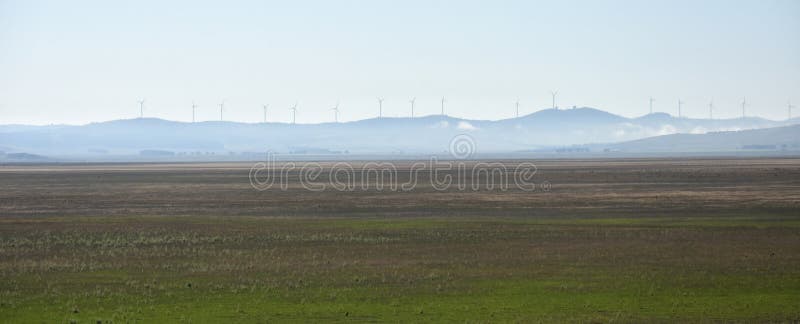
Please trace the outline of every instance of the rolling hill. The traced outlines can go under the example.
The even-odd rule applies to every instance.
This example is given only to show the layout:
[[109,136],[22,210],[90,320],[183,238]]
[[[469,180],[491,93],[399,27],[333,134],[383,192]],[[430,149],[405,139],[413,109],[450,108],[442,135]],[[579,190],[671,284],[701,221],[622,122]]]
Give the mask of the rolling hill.
[[690,134],[767,128],[794,124],[799,120],[774,121],[757,118],[742,118],[717,120],[678,118],[662,113],[652,114],[637,118],[628,118],[592,108],[577,108],[566,110],[549,109],[516,118],[493,121],[464,119],[447,116],[435,115],[413,118],[375,118],[342,123],[302,124],[268,123],[208,122],[188,123],[149,118],[110,121],[77,126],[61,125],[46,126],[0,125],[0,144],[6,152],[20,152],[50,156],[137,155],[146,150],[169,151],[184,154],[228,154],[232,152],[266,152],[293,153],[312,152],[324,153],[397,154],[438,153],[447,151],[450,139],[459,134],[469,134],[475,141],[476,150],[481,153],[496,153],[543,149],[561,146],[624,142],[629,143],[614,149],[656,147],[656,144],[636,144],[632,141],[655,136],[683,133]]
[[761,129],[734,131],[714,132],[703,134],[675,134],[659,136],[609,145],[601,146],[595,146],[595,150],[602,147],[618,151],[629,152],[719,152],[742,151],[772,151],[779,150],[800,151],[800,125],[787,126]]

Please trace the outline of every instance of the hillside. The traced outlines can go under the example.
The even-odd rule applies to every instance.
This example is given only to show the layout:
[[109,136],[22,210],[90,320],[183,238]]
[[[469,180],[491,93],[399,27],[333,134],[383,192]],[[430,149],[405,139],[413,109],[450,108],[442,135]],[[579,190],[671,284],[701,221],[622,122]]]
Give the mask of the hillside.
[[733,151],[768,151],[783,150],[800,151],[800,125],[750,130],[715,132],[704,134],[674,134],[654,137],[603,146],[595,146],[626,152],[710,152]]
[[[469,134],[474,140],[478,153],[514,152],[560,146],[623,142],[655,136],[679,133],[696,134],[784,126],[798,121],[773,121],[757,118],[744,118],[717,120],[678,118],[662,113],[653,114],[637,118],[628,118],[592,108],[578,108],[566,110],[549,109],[516,118],[494,121],[462,119],[448,116],[434,115],[415,118],[376,118],[343,123],[301,124],[269,123],[209,122],[188,123],[151,118],[119,120],[76,126],[59,125],[42,126],[9,125],[0,127],[0,146],[7,152],[18,152],[54,156],[137,155],[146,150],[172,151],[178,154],[219,154],[272,151],[282,153],[299,152],[385,154],[441,153],[447,151],[450,140],[458,134]],[[628,147],[647,147],[631,143]]]

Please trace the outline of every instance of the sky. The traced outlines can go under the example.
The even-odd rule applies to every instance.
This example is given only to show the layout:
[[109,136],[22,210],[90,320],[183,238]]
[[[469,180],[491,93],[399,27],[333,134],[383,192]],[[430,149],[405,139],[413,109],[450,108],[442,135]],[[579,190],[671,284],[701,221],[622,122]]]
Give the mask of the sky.
[[196,120],[220,120],[219,103],[225,101],[224,120],[256,123],[263,120],[262,105],[269,104],[268,121],[291,122],[290,107],[297,102],[297,123],[331,122],[335,117],[331,108],[339,102],[341,122],[377,117],[377,97],[384,97],[383,116],[408,117],[411,98],[416,98],[415,115],[440,114],[442,96],[446,98],[445,113],[454,117],[495,120],[514,117],[517,99],[522,115],[551,107],[551,90],[557,90],[556,103],[561,108],[589,106],[632,118],[648,113],[648,98],[655,97],[654,110],[677,115],[677,100],[684,100],[683,115],[704,119],[713,100],[715,118],[740,118],[742,97],[747,97],[747,114],[778,120],[787,118],[787,101],[800,105],[800,0],[706,1],[439,1],[433,0],[373,1],[85,1],[0,0],[0,124],[77,124],[139,117],[139,99],[145,99],[144,116],[190,122],[193,102],[197,104]]

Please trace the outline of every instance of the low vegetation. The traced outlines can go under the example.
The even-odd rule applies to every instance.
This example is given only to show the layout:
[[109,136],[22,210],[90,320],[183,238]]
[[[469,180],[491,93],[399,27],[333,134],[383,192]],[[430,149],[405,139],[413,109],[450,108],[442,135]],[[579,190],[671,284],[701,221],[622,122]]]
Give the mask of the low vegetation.
[[[691,161],[649,162],[637,167],[611,167],[594,162],[581,178],[560,169],[542,167],[554,187],[551,193],[488,192],[474,193],[389,193],[369,191],[352,193],[250,192],[240,187],[242,169],[219,170],[208,167],[192,171],[136,170],[56,170],[6,169],[0,177],[3,216],[0,220],[0,321],[5,322],[301,322],[371,321],[456,322],[615,322],[800,321],[800,217],[797,213],[798,163],[759,161],[730,161],[731,166],[694,177]],[[448,197],[479,196],[481,203],[450,208]],[[230,212],[217,214],[198,206],[223,202]],[[409,204],[362,206],[363,202],[388,201],[394,197]],[[684,197],[693,209],[667,203],[676,197]],[[645,189],[627,196],[614,193],[637,185]],[[128,199],[119,205],[112,203],[127,193]],[[745,185],[737,176],[754,180]],[[522,201],[504,202],[509,195]],[[259,211],[252,198],[264,203]],[[650,169],[638,178],[630,174]],[[156,208],[146,208],[148,198]]]

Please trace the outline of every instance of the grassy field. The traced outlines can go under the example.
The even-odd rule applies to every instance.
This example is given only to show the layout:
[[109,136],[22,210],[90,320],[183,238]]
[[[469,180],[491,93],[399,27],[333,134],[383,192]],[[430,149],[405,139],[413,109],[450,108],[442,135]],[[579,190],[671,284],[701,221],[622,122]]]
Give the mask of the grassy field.
[[293,184],[286,190],[253,191],[248,180],[249,164],[200,164],[0,166],[0,322],[301,322],[317,321],[488,322],[710,322],[800,322],[800,159],[685,159],[681,160],[586,160],[538,162],[537,180],[552,183],[551,191],[436,190],[424,185],[407,192],[370,190],[309,192]]

